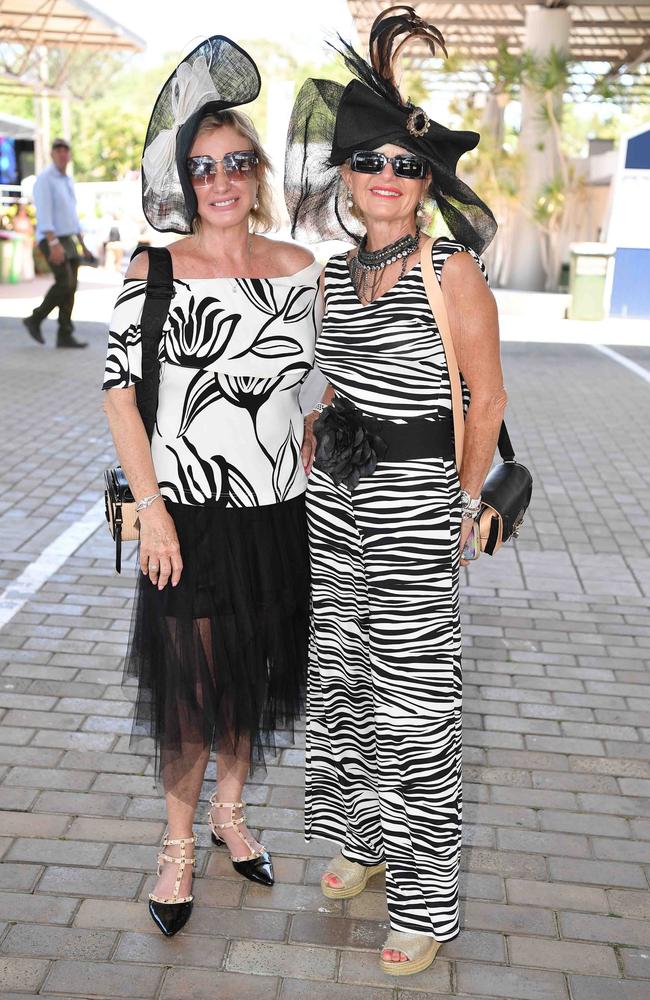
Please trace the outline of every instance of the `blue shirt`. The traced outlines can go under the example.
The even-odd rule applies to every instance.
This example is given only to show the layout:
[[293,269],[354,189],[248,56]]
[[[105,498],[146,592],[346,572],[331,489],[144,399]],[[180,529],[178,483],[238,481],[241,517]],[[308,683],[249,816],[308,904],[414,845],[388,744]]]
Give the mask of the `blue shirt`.
[[81,227],[77,212],[76,200],[72,178],[60,172],[52,163],[39,174],[35,183],[33,194],[36,209],[37,221],[36,239],[41,241],[45,236],[46,232],[51,231],[58,237],[81,233]]

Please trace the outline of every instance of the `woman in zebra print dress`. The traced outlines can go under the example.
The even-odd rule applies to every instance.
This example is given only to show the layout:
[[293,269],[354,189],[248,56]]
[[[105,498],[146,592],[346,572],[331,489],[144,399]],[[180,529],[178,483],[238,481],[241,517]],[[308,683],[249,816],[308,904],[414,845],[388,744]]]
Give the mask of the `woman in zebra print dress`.
[[[467,133],[453,133],[436,124],[433,141],[413,139],[409,125],[418,109],[387,102],[387,80],[364,62],[346,46],[346,61],[366,83],[354,82],[333,97],[322,81],[308,81],[297,99],[289,137],[289,154],[295,157],[305,120],[324,122],[325,93],[332,121],[328,178],[323,179],[321,207],[336,204],[334,213],[318,212],[309,149],[303,149],[300,184],[307,199],[293,198],[291,157],[288,162],[287,199],[296,229],[315,228],[322,234],[333,214],[352,236],[355,216],[366,230],[356,252],[331,257],[324,270],[325,316],[316,349],[316,362],[329,383],[322,402],[331,404],[314,423],[318,442],[307,498],[312,574],[312,608],[306,773],[306,834],[336,841],[342,849],[323,874],[321,885],[326,897],[349,898],[364,890],[371,875],[384,871],[391,930],[381,955],[381,968],[391,975],[419,972],[431,963],[440,945],[459,933],[458,881],[461,839],[461,716],[462,694],[459,577],[461,549],[474,524],[471,516],[490,466],[505,405],[495,305],[477,252],[490,228],[490,211],[473,195],[474,224],[483,210],[483,240],[476,228],[457,226],[465,240],[423,241],[415,224],[423,201],[435,188],[438,205],[459,187],[443,185],[437,159],[442,142],[467,144]],[[472,400],[467,411],[464,458],[457,471],[451,436],[451,388],[442,342],[424,287],[420,255],[424,244],[441,283],[455,347]],[[389,442],[388,453],[372,455],[377,433]]]

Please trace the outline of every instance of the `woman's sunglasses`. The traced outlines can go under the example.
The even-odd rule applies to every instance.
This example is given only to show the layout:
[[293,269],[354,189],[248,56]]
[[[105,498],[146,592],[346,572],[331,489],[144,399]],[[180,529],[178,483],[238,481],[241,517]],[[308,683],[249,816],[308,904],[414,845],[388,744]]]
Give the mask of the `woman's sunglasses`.
[[395,176],[411,179],[422,179],[427,175],[428,165],[426,160],[417,156],[400,154],[393,157],[387,156],[380,152],[372,151],[355,151],[350,158],[350,166],[353,171],[368,174],[380,174],[388,162],[391,164]]
[[225,174],[232,180],[240,180],[252,174],[259,162],[258,156],[251,150],[226,153],[222,159],[216,160],[208,155],[189,157],[186,161],[187,169],[192,185],[199,186],[208,184],[217,172],[217,164],[222,163]]

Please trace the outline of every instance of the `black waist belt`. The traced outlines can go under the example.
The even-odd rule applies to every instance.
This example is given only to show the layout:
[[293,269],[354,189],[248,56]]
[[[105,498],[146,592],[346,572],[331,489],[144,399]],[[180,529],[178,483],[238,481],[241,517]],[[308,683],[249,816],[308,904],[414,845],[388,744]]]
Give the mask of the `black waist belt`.
[[331,403],[323,409],[320,417],[314,422],[313,429],[316,440],[314,468],[329,475],[337,486],[343,484],[352,492],[362,478],[372,476],[379,462],[406,462],[415,460],[437,458],[454,459],[453,424],[451,415],[439,420],[429,421],[423,418],[415,418],[400,424],[386,420],[380,420],[361,411],[349,400],[341,396],[335,396]]
[[378,421],[379,434],[387,446],[387,450],[381,460],[391,462],[401,462],[436,457],[450,460],[454,458],[453,420],[451,416],[433,421],[417,418],[412,419],[403,424],[386,421]]

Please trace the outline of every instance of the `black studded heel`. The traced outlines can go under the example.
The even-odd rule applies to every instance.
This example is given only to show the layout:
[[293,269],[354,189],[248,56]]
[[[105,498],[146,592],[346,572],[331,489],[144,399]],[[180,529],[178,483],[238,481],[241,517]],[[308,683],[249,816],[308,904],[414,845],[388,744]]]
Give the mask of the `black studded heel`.
[[[208,812],[207,819],[211,832],[213,843],[217,846],[227,846],[217,831],[231,828],[235,830],[245,846],[249,849],[249,854],[237,857],[230,855],[233,867],[237,872],[252,881],[263,885],[270,886],[274,885],[274,877],[272,860],[266,849],[255,850],[244,834],[237,828],[246,822],[243,810],[241,817],[235,819],[235,809],[244,809],[244,803],[240,802],[233,803],[216,801],[216,792],[210,797],[210,808]],[[219,824],[215,823],[212,817],[212,808],[230,808],[230,821]]]
[[[195,845],[195,837],[175,839],[169,839],[166,832],[162,844],[163,849],[158,855],[158,866],[157,873],[159,877],[163,863],[172,863],[178,865],[178,869],[175,884],[171,897],[162,898],[150,893],[149,898],[149,911],[154,921],[164,935],[170,937],[174,935],[184,927],[191,915],[194,897],[191,895],[179,898],[179,889],[186,866],[190,865],[193,869],[197,861],[194,856],[188,858],[186,854],[186,845]],[[180,856],[176,858],[163,852],[165,847],[180,845]]]

